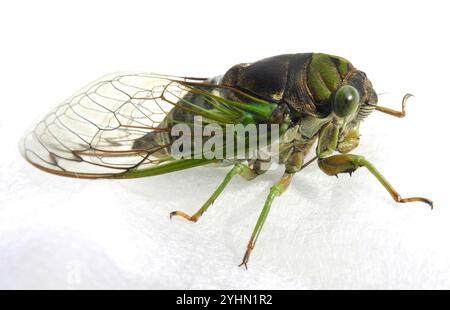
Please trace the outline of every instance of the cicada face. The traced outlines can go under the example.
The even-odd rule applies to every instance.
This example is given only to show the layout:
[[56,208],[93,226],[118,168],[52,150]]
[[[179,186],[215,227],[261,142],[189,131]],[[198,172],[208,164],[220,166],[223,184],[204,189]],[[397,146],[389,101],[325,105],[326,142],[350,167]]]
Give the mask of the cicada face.
[[370,115],[376,107],[378,99],[375,91],[372,86],[372,84],[365,73],[356,69],[350,76],[346,82],[337,89],[332,97],[332,109],[335,115],[342,119],[342,127],[340,133],[340,138],[343,138],[349,132],[359,127],[360,122]]

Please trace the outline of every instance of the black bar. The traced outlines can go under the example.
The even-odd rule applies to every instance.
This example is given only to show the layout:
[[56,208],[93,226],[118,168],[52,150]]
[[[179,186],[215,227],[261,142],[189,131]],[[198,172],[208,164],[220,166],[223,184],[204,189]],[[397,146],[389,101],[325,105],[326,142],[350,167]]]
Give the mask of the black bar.
[[[110,304],[117,308],[125,308],[151,309],[157,304],[161,306],[190,307],[202,309],[218,307],[222,308],[232,306],[257,306],[261,307],[284,306],[291,308],[302,309],[322,307],[355,306],[364,310],[367,306],[384,308],[392,306],[394,301],[404,308],[408,303],[418,307],[422,301],[427,310],[432,305],[430,303],[439,301],[439,297],[445,297],[445,301],[448,301],[449,291],[349,291],[296,291],[280,290],[276,291],[270,290],[253,291],[249,290],[244,291],[230,290],[217,291],[211,290],[202,291],[198,290],[180,291],[169,290],[161,291],[152,290],[128,291],[31,291],[1,291],[0,300],[4,306],[7,300],[15,306],[25,303],[42,304],[48,306],[66,307],[66,305],[84,307],[96,305],[104,306]],[[140,305],[133,308],[133,304]]]

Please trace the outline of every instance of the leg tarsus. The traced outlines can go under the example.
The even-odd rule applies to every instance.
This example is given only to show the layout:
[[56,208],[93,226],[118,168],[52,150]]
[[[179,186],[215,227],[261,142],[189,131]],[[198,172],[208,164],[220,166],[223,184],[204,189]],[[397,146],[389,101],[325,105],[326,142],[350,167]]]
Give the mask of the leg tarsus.
[[194,223],[199,219],[194,217],[195,216],[190,216],[185,213],[181,211],[174,211],[170,213],[170,220],[171,218],[171,221],[174,216],[178,216],[183,218]]
[[408,93],[406,94],[405,94],[402,100],[402,111],[393,110],[393,109],[385,107],[380,106],[376,105],[375,110],[391,115],[396,117],[401,118],[405,117],[406,113],[406,111],[405,109],[407,100],[411,97],[414,97],[414,95]]
[[401,198],[401,196],[399,195],[395,198],[394,199],[399,203],[418,202],[422,202],[428,204],[430,207],[432,211],[434,207],[433,201],[432,201],[429,199],[421,197],[417,197]]

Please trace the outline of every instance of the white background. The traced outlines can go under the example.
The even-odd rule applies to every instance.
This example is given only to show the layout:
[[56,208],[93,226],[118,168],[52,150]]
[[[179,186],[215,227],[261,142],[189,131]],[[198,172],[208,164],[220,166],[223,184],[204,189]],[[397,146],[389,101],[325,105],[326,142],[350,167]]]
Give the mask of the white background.
[[[448,45],[449,11],[445,1],[372,1],[273,1],[42,1],[3,1],[0,5],[0,124],[1,142],[0,165],[0,288],[75,288],[249,289],[332,288],[368,289],[395,288],[450,288],[450,239],[448,129],[449,117],[450,49]],[[380,96],[379,105],[399,108],[402,95],[407,91],[416,94],[409,104],[406,118],[398,119],[374,112],[361,127],[362,141],[356,153],[365,155],[380,169],[403,196],[427,196],[435,201],[435,211],[420,203],[397,205],[367,171],[360,169],[351,179],[346,175],[338,179],[326,176],[314,165],[299,174],[286,194],[275,202],[250,262],[248,272],[238,266],[268,190],[282,173],[282,169],[269,173],[250,183],[236,178],[206,215],[196,225],[178,219],[169,222],[168,212],[177,209],[192,213],[202,204],[227,172],[223,169],[199,168],[169,175],[135,180],[112,181],[108,180],[89,181],[57,177],[39,171],[21,159],[17,145],[23,132],[55,105],[89,82],[106,73],[122,70],[150,71],[176,75],[211,76],[222,74],[232,65],[279,54],[313,51],[341,55],[368,74]]]

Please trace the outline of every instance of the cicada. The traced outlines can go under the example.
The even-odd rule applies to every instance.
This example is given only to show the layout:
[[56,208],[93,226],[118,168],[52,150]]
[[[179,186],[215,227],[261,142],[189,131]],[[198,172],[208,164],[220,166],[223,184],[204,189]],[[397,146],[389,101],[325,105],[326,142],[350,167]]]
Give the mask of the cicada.
[[[308,164],[316,160],[319,168],[328,175],[333,176],[343,173],[352,173],[360,167],[366,167],[397,203],[423,202],[433,207],[432,201],[421,197],[403,198],[366,157],[350,153],[358,146],[360,123],[374,110],[398,117],[405,117],[405,104],[409,94],[404,97],[401,112],[377,105],[377,95],[365,73],[357,69],[347,60],[341,57],[318,53],[276,55],[253,63],[244,63],[233,66],[224,75],[211,78],[178,77],[149,73],[130,72],[110,74],[88,85],[53,110],[24,137],[21,143],[21,151],[26,160],[40,169],[57,175],[80,178],[133,178],[159,175],[200,166],[216,164],[232,166],[222,182],[196,213],[191,216],[181,211],[173,211],[169,217],[178,216],[195,223],[213,203],[233,178],[238,175],[251,181],[268,170],[273,159],[285,167],[283,177],[271,187],[249,241],[241,265],[246,267],[274,200],[288,188],[295,174]],[[233,132],[229,135],[223,133],[233,126],[252,126],[257,130],[243,135]],[[305,162],[305,157],[313,147],[316,153],[312,160]],[[275,143],[277,147],[275,152],[268,147]],[[180,134],[180,125],[186,130]],[[185,143],[178,143],[182,137]]]

